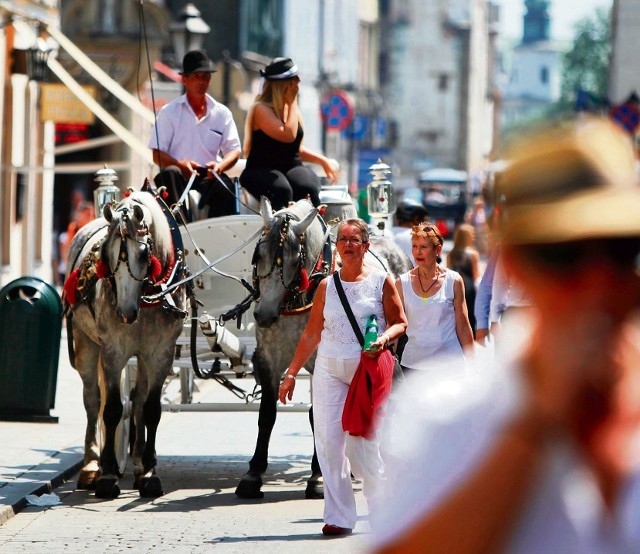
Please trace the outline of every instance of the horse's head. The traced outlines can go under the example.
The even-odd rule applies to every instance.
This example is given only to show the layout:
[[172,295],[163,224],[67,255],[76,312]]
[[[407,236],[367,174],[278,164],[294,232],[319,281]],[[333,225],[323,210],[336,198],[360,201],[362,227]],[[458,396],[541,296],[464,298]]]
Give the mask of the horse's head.
[[256,247],[253,258],[254,276],[254,285],[259,291],[259,297],[254,310],[254,315],[257,325],[261,327],[269,327],[275,323],[288,296],[299,294],[303,274],[310,274],[323,245],[323,231],[317,217],[318,210],[305,200],[301,200],[289,208],[278,211],[274,214],[267,198],[263,196],[261,200],[261,213],[264,223],[263,234]]
[[138,317],[140,301],[145,285],[156,277],[162,270],[162,263],[154,254],[156,246],[153,232],[153,211],[146,197],[152,198],[146,193],[135,193],[122,201],[114,208],[109,205],[105,206],[103,214],[109,225],[107,235],[102,245],[100,262],[102,276],[109,278],[115,296],[117,316],[125,323],[133,323]]

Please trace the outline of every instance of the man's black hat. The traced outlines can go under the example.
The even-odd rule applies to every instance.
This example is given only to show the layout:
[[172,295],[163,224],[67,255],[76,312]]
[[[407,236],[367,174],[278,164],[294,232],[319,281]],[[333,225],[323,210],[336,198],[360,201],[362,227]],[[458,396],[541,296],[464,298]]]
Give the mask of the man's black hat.
[[428,211],[422,203],[410,198],[404,198],[398,205],[395,211],[396,220],[400,223],[409,223],[413,222],[415,217],[421,221],[425,220],[428,216]]
[[205,50],[194,50],[186,53],[183,59],[183,68],[182,75],[186,75],[197,72],[208,72],[212,73],[216,71],[213,66]]
[[266,66],[264,70],[260,70],[260,75],[267,80],[280,80],[289,79],[298,75],[298,67],[290,58],[278,57],[273,59],[271,63]]

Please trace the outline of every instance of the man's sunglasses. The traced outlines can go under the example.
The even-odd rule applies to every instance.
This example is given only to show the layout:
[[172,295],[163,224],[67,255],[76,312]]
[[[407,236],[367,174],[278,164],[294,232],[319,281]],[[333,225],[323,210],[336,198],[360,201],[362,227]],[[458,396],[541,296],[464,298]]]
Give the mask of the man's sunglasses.
[[639,267],[640,245],[640,237],[627,238],[597,239],[551,244],[526,246],[526,255],[531,257],[534,262],[544,266],[553,271],[562,272],[569,272],[578,268],[586,263],[596,263],[605,260],[621,269],[633,269]]

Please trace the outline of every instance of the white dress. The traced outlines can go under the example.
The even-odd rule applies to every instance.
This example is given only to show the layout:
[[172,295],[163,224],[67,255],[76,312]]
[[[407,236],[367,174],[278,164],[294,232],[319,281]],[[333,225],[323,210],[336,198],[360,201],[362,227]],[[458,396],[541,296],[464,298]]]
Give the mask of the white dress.
[[452,270],[447,269],[441,289],[431,297],[425,299],[415,293],[411,284],[411,277],[409,273],[402,274],[400,278],[402,285],[405,312],[408,320],[407,334],[408,340],[402,356],[402,365],[408,368],[426,370],[433,368],[432,360],[443,357],[464,360],[463,351],[456,333],[456,328],[454,304],[454,284],[458,273]]

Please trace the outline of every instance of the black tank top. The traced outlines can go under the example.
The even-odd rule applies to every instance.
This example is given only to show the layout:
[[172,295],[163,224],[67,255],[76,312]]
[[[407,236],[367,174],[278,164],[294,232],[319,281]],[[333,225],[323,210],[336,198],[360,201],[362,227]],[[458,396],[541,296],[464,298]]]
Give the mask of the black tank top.
[[294,167],[303,165],[299,153],[300,145],[304,134],[302,128],[299,124],[296,138],[291,143],[287,143],[276,140],[272,138],[259,129],[252,132],[252,142],[251,149],[246,164],[246,169],[275,169],[284,173]]
[[449,267],[460,274],[463,278],[465,286],[465,290],[468,291],[476,288],[475,287],[473,277],[473,268],[471,255],[465,250],[453,249],[450,254],[450,258],[451,262]]

